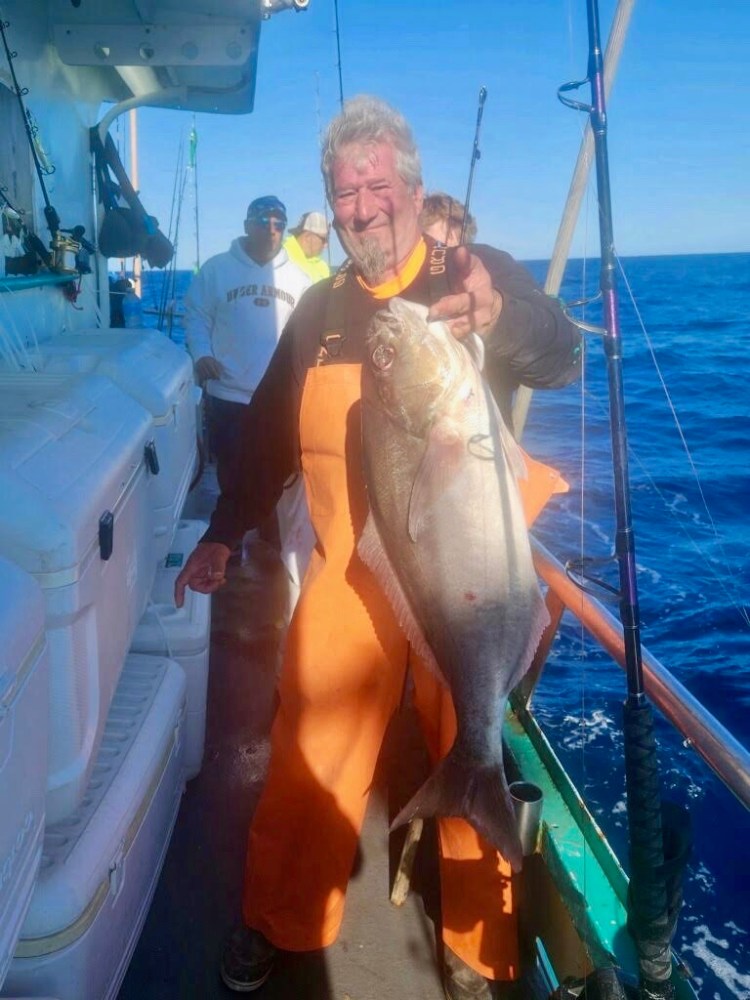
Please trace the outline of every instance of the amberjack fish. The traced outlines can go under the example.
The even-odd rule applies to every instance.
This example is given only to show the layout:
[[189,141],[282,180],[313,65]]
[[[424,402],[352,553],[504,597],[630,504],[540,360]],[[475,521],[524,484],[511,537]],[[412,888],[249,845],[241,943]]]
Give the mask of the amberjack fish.
[[480,373],[481,340],[472,335],[466,344],[455,339],[444,323],[426,323],[427,309],[395,298],[370,321],[362,378],[362,421],[364,476],[371,510],[357,550],[380,582],[414,650],[433,666],[449,686],[457,717],[457,734],[453,747],[394,821],[394,827],[420,816],[462,816],[518,870],[523,858],[503,765],[502,727],[508,694],[528,669],[548,617],[533,566],[526,525],[516,480],[524,472],[523,459]]

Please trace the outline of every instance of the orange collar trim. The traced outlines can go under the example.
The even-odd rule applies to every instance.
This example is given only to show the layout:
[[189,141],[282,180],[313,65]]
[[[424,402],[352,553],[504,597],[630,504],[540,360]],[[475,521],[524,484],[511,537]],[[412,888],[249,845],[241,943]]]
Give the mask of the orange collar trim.
[[421,238],[394,279],[375,286],[369,286],[359,274],[356,275],[357,280],[363,289],[376,299],[381,300],[389,299],[408,288],[417,276],[423,265],[426,258],[427,248],[424,238]]

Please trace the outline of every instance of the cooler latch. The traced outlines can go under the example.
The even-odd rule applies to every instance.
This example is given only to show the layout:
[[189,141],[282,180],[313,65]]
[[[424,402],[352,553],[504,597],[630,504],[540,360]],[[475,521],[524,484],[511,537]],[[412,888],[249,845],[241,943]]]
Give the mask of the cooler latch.
[[155,441],[151,440],[145,445],[144,452],[144,457],[149,471],[154,475],[158,475],[160,468]]
[[111,557],[113,550],[114,516],[112,512],[108,510],[101,515],[99,520],[98,535],[100,554],[101,559],[106,561]]

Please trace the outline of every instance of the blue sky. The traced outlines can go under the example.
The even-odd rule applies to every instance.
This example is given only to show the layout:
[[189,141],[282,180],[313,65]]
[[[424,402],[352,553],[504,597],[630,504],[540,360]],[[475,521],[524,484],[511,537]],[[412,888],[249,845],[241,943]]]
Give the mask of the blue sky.
[[[555,96],[559,84],[586,76],[587,38],[584,0],[404,0],[387,6],[374,0],[339,0],[344,97],[367,91],[383,97],[406,114],[421,149],[426,189],[442,189],[463,199],[466,191],[480,86],[488,89],[471,205],[479,224],[479,238],[525,259],[550,257],[586,117],[564,109]],[[750,251],[750,73],[748,67],[750,4],[740,0],[640,0],[636,7],[609,105],[609,141],[615,240],[620,255]],[[201,259],[222,251],[240,231],[247,203],[260,194],[275,193],[286,203],[291,223],[305,210],[324,208],[318,151],[320,130],[339,109],[339,90],[333,0],[311,0],[307,12],[277,14],[262,27],[254,113],[244,116],[197,115]],[[139,113],[140,187],[146,208],[168,227],[179,145],[186,142],[192,116],[144,108]],[[592,187],[572,248],[573,257],[599,252]],[[180,228],[178,265],[190,267],[195,257],[192,192],[187,191]],[[602,35],[606,39],[615,3],[601,0]]]

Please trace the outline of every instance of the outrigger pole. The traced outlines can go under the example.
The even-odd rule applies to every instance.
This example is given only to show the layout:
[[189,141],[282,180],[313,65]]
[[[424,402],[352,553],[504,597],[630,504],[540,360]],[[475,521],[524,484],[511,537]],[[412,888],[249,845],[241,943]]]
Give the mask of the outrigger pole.
[[[587,80],[560,87],[560,98],[566,105],[589,113],[595,148],[601,259],[600,278],[605,328],[604,345],[607,363],[615,493],[616,523],[615,553],[619,569],[619,608],[623,630],[628,694],[624,706],[624,737],[630,869],[628,928],[638,951],[640,990],[642,1000],[671,1000],[673,996],[671,945],[682,900],[681,876],[689,851],[688,817],[685,811],[661,801],[660,784],[652,711],[645,692],[642,664],[634,539],[631,515],[627,448],[622,375],[622,358],[607,146],[607,123],[603,66],[597,0],[587,0],[589,59]],[[591,87],[591,106],[563,96],[563,92],[576,89],[588,81]]]

